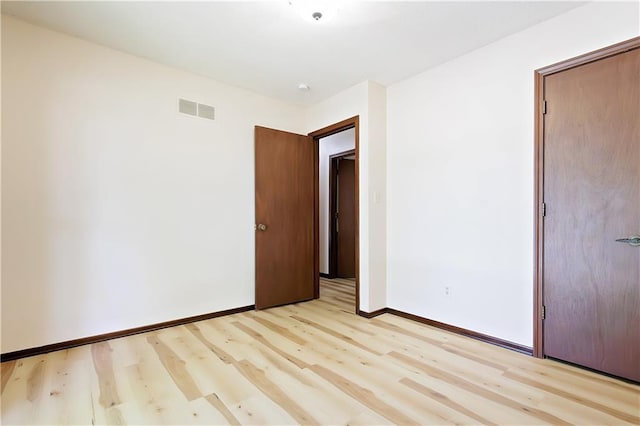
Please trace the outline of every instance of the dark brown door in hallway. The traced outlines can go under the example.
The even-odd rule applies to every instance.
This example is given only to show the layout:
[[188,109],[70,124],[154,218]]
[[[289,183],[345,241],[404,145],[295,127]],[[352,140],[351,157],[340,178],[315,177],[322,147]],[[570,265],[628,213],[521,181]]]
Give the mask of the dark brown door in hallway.
[[338,161],[337,194],[337,211],[338,209],[336,232],[337,230],[337,267],[336,276],[340,278],[353,278],[356,276],[355,271],[355,160],[351,159],[340,158]]
[[544,355],[640,382],[640,246],[635,246],[629,237],[640,234],[640,49],[635,49],[544,77],[544,94],[547,106],[544,118],[544,201],[546,205],[543,244],[543,286],[546,315],[544,322]]
[[255,171],[256,267],[255,302],[257,310],[265,308],[312,299],[314,295],[314,146],[311,137],[255,126]]

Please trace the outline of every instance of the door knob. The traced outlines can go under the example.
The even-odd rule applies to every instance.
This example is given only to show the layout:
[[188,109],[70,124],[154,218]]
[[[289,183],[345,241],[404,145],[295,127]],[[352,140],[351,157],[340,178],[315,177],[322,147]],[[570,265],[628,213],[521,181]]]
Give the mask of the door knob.
[[261,231],[265,231],[267,228],[268,227],[264,224],[258,224],[257,227],[257,229]]
[[627,238],[616,239],[616,242],[626,243],[632,246],[640,246],[640,236],[636,235],[634,235]]

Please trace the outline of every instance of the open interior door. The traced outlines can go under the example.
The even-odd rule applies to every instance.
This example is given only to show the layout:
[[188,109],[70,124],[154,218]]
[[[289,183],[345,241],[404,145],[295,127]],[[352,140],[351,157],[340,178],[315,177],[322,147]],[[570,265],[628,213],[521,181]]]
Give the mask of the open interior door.
[[255,174],[256,266],[255,303],[257,310],[307,300],[314,298],[314,147],[313,140],[307,136],[256,126],[255,131]]

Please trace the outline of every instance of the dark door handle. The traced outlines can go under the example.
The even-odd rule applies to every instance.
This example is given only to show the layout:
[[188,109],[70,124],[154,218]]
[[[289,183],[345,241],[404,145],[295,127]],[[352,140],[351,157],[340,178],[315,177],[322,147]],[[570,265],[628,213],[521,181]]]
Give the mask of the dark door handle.
[[640,236],[636,235],[626,238],[616,239],[616,242],[626,243],[632,246],[640,246]]

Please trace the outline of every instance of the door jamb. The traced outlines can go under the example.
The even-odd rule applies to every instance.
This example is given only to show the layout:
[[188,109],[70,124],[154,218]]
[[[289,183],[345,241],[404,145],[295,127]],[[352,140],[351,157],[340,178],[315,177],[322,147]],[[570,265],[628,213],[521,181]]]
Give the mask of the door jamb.
[[345,157],[355,154],[355,149],[352,149],[329,156],[329,183],[328,187],[329,205],[329,225],[328,229],[329,267],[328,274],[330,279],[337,277],[337,237],[335,217],[336,213],[337,183],[337,175],[338,173],[335,164],[337,161]]
[[313,139],[314,147],[314,239],[315,243],[314,256],[314,298],[319,298],[319,143],[320,139],[352,128],[355,128],[355,196],[356,200],[355,205],[355,244],[356,248],[355,253],[356,280],[355,299],[355,313],[360,314],[360,287],[359,254],[360,250],[359,239],[359,155],[359,116],[355,116],[339,122],[309,133],[309,136]]
[[534,185],[534,281],[533,357],[544,358],[543,321],[542,313],[544,298],[544,288],[543,277],[544,267],[543,263],[544,231],[543,211],[544,193],[544,116],[546,112],[544,84],[546,77],[559,72],[600,60],[635,49],[640,48],[640,36],[631,39],[539,69],[534,72],[534,89],[535,97],[534,112],[535,116],[534,133],[535,152],[534,157],[534,166],[535,170]]

